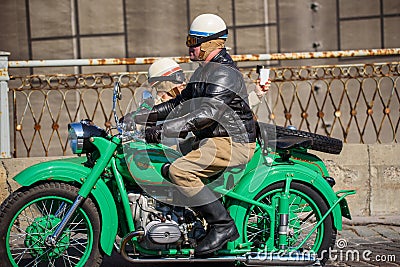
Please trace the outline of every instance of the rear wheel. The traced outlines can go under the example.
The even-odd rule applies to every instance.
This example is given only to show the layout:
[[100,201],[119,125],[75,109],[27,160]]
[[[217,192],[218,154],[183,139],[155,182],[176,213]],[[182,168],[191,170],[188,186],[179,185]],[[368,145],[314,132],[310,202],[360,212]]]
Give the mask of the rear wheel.
[[45,242],[46,238],[52,234],[71,206],[78,192],[78,188],[71,185],[57,182],[49,182],[26,188],[22,188],[10,195],[1,206],[0,213],[0,236],[3,237],[0,244],[0,251],[6,252],[0,254],[0,260],[8,266],[99,266],[102,260],[102,256],[99,249],[100,219],[96,207],[89,197],[72,217],[71,221],[66,227],[55,246],[48,246]]
[[[289,249],[296,249],[301,243],[328,210],[327,205],[322,197],[314,190],[308,186],[300,183],[292,182],[291,185],[289,199],[289,218],[288,243]],[[271,219],[265,211],[258,207],[252,206],[247,213],[244,229],[244,235],[248,242],[252,242],[257,245],[267,244],[267,250],[270,251],[278,247],[277,241],[278,223],[271,225]],[[318,254],[321,263],[324,264],[328,259],[328,250],[334,246],[336,235],[336,231],[333,226],[332,216],[328,216],[320,226],[316,229],[302,246],[296,250],[300,252],[314,252]],[[255,199],[265,204],[272,205],[276,208],[276,214],[278,214],[278,199],[284,189],[284,183],[280,182],[269,186],[257,195]],[[271,238],[271,227],[275,228],[275,234]],[[275,222],[279,221],[277,216]]]

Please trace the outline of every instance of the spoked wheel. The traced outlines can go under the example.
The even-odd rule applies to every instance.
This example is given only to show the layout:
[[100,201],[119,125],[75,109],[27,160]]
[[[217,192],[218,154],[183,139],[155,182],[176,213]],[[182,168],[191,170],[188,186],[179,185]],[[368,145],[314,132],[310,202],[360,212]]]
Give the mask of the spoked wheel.
[[[322,264],[328,260],[329,253],[329,249],[333,247],[336,239],[336,229],[333,228],[332,216],[328,216],[324,221],[311,235],[302,246],[298,247],[305,239],[314,227],[321,219],[328,209],[327,205],[320,195],[310,187],[300,183],[292,182],[291,185],[289,199],[289,213],[288,248],[300,252],[304,252],[317,253]],[[275,220],[275,225],[271,226],[271,219],[265,211],[258,207],[252,206],[248,211],[245,222],[244,229],[244,236],[247,237],[247,241],[257,245],[267,244],[267,250],[270,251],[278,247],[278,227],[279,221],[278,216]],[[276,209],[276,214],[278,214],[278,199],[284,188],[284,183],[280,182],[267,187],[254,199],[266,204],[273,205]],[[271,237],[271,227],[274,227],[275,231],[274,237]]]
[[50,246],[45,242],[47,237],[52,234],[71,206],[78,192],[78,188],[68,184],[53,182],[40,184],[29,188],[22,188],[11,195],[2,205],[0,211],[0,234],[3,238],[0,244],[0,261],[8,266],[69,266],[97,266],[101,264],[102,256],[99,250],[99,242],[100,224],[99,215],[93,202],[88,198],[73,216],[55,246]]

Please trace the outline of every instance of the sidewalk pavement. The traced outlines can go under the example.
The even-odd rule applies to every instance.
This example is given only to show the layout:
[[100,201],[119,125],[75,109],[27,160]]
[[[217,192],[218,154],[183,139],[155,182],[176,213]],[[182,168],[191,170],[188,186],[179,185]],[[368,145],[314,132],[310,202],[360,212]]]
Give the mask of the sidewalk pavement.
[[326,266],[400,266],[400,216],[379,216],[377,217],[356,217],[351,220],[344,220],[343,230],[338,233],[335,247],[330,253],[330,260]]

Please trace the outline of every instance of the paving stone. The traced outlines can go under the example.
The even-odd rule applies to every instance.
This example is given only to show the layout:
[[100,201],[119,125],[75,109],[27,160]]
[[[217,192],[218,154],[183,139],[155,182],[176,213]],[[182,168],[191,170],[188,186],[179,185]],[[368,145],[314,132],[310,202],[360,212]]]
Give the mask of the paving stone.
[[355,261],[350,262],[352,263],[348,262],[349,265],[348,266],[356,267],[358,266],[362,267],[360,266],[364,267],[369,266],[374,266],[374,265],[367,262],[360,261],[356,262],[358,261]]
[[357,247],[357,246],[370,244],[371,242],[370,240],[362,238],[351,238],[348,242],[349,246],[353,245],[353,246]]
[[395,263],[386,262],[381,265],[379,266],[388,266],[386,267],[395,266],[399,266],[399,265]]
[[367,238],[375,236],[380,236],[380,234],[378,232],[374,231],[373,226],[357,226],[359,227],[354,227],[354,231],[360,236],[363,237],[367,237]]
[[[397,230],[399,229],[394,229],[391,227],[386,226],[382,225],[378,225],[374,227],[373,226],[373,230],[377,232],[384,237],[389,239],[392,240],[400,240],[400,234]],[[398,228],[397,226],[396,228]]]
[[348,267],[349,265],[343,262],[326,262],[328,263],[324,266],[329,267],[334,267],[332,266],[338,267],[336,266],[344,267]]
[[354,229],[354,227],[350,228],[344,229],[340,232],[339,232],[337,236],[337,240],[341,238],[360,238],[360,237]]
[[372,244],[380,244],[391,243],[394,241],[381,237],[370,237],[372,238],[367,238],[368,241]]

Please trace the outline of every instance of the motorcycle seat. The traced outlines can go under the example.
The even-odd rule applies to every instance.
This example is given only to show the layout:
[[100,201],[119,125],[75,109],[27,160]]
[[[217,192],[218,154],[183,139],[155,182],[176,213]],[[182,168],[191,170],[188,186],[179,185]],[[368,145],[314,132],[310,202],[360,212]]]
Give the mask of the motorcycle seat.
[[277,139],[268,141],[268,145],[271,147],[275,147],[276,149],[287,150],[295,149],[297,148],[302,149],[306,149],[312,146],[313,144],[313,140],[308,138],[293,136],[287,136],[283,137],[278,137]]

